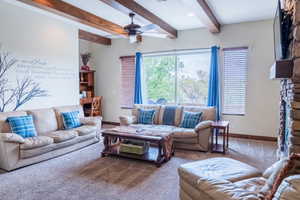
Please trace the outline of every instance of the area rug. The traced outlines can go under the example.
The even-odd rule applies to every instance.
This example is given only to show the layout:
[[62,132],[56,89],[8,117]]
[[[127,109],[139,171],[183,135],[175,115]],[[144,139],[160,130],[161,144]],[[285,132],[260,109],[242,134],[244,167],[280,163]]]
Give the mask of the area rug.
[[[220,154],[203,153],[192,151],[176,151],[175,156],[170,161],[159,168],[150,163],[113,157],[100,158],[100,154],[103,147],[102,144],[95,144],[90,146],[63,156],[23,168],[10,172],[0,172],[0,199],[3,200],[179,200],[178,187],[179,179],[177,173],[177,169],[181,164],[197,160],[220,156]],[[227,155],[232,157],[233,153]]]

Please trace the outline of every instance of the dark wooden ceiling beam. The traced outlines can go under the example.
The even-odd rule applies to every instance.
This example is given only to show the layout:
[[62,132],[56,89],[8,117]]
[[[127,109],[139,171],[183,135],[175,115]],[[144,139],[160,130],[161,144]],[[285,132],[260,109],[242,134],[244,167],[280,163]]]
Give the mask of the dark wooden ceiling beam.
[[87,32],[83,30],[79,30],[79,38],[85,40],[95,43],[101,44],[104,45],[111,45],[111,39],[88,32]]
[[43,9],[67,18],[78,22],[83,24],[88,25],[103,31],[113,34],[122,35],[127,36],[127,33],[125,33],[123,27],[120,26],[111,22],[79,8],[60,0],[17,0],[19,1],[29,5]]
[[220,32],[220,28],[221,26],[217,19],[210,8],[206,1],[207,0],[197,0],[199,4],[205,13],[205,16],[201,19],[202,21],[212,33],[218,33]]
[[137,3],[133,0],[99,0],[122,12],[127,14],[131,12],[133,12],[143,19],[141,20],[146,20],[150,22],[151,23],[155,24],[166,33],[168,34],[170,38],[177,38],[177,30],[167,23],[139,4]]

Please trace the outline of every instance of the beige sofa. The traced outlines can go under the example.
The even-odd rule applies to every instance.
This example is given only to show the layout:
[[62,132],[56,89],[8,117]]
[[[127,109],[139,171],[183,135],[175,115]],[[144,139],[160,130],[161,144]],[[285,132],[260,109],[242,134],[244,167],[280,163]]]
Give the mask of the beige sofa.
[[[0,168],[8,171],[32,164],[58,156],[81,148],[97,142],[99,141],[99,135],[101,128],[101,117],[84,117],[83,111],[81,106],[65,106],[59,107],[45,109],[9,112],[0,113]],[[36,137],[24,138],[16,134],[12,133],[9,125],[6,121],[7,117],[18,116],[23,116],[25,115],[32,115],[34,119],[34,123],[38,134]],[[63,112],[75,111],[78,110],[80,114],[82,126],[71,130],[64,130],[61,114]]]
[[[269,168],[263,173],[250,165],[228,158],[213,158],[205,160],[198,161],[182,165],[178,170],[180,178],[180,199],[185,200],[260,200],[264,199],[265,195],[272,187],[277,175],[281,168],[280,166],[282,161],[277,162]],[[290,175],[282,181],[273,198],[273,200],[296,200],[300,199],[300,174]]]
[[[209,149],[209,144],[211,129],[211,124],[215,119],[215,107],[185,106],[177,106],[175,113],[175,126],[163,125],[163,118],[165,106],[161,105],[135,105],[132,111],[132,116],[120,116],[120,122],[121,126],[131,126],[138,127],[151,130],[155,130],[170,131],[174,133],[173,136],[174,144],[175,148],[187,149],[191,150],[208,151]],[[194,112],[203,112],[202,116],[202,120],[194,129],[182,128],[179,127],[183,116],[183,111]],[[154,124],[152,125],[137,124],[138,110],[139,108],[144,109],[154,109],[155,113]]]

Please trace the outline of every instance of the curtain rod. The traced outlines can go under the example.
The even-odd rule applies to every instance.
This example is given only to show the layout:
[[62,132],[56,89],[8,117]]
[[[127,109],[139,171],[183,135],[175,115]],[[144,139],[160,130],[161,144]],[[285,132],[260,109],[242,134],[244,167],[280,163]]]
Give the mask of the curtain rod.
[[[140,52],[142,53],[142,55],[153,54],[165,53],[169,52],[184,51],[200,50],[209,50],[212,48],[193,48],[189,49],[176,49],[161,51],[144,52]],[[126,55],[124,56],[120,56],[120,58],[127,57],[136,56],[134,55]],[[137,51],[139,52],[141,51],[139,51]]]
[[176,49],[161,51],[144,52],[140,52],[144,55],[145,54],[150,54],[163,53],[172,52],[181,51],[185,51],[200,50],[210,50],[210,48],[195,48],[193,49]]

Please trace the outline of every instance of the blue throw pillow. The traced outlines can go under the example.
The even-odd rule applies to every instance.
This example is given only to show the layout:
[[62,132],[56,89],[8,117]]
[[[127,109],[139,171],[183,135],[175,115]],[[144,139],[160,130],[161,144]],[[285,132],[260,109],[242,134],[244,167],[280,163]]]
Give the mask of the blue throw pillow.
[[148,110],[138,109],[138,123],[141,124],[153,124],[155,114],[155,110]]
[[81,126],[79,115],[79,111],[73,111],[71,112],[63,112],[62,115],[64,127],[65,129],[69,129],[76,128],[80,126]]
[[30,115],[27,116],[11,117],[6,118],[8,119],[7,120],[13,133],[17,134],[23,137],[24,138],[37,136],[37,134],[33,120],[33,117]]
[[202,112],[184,112],[183,120],[182,121],[180,125],[180,127],[185,128],[195,128],[196,126],[200,121],[202,116]]

